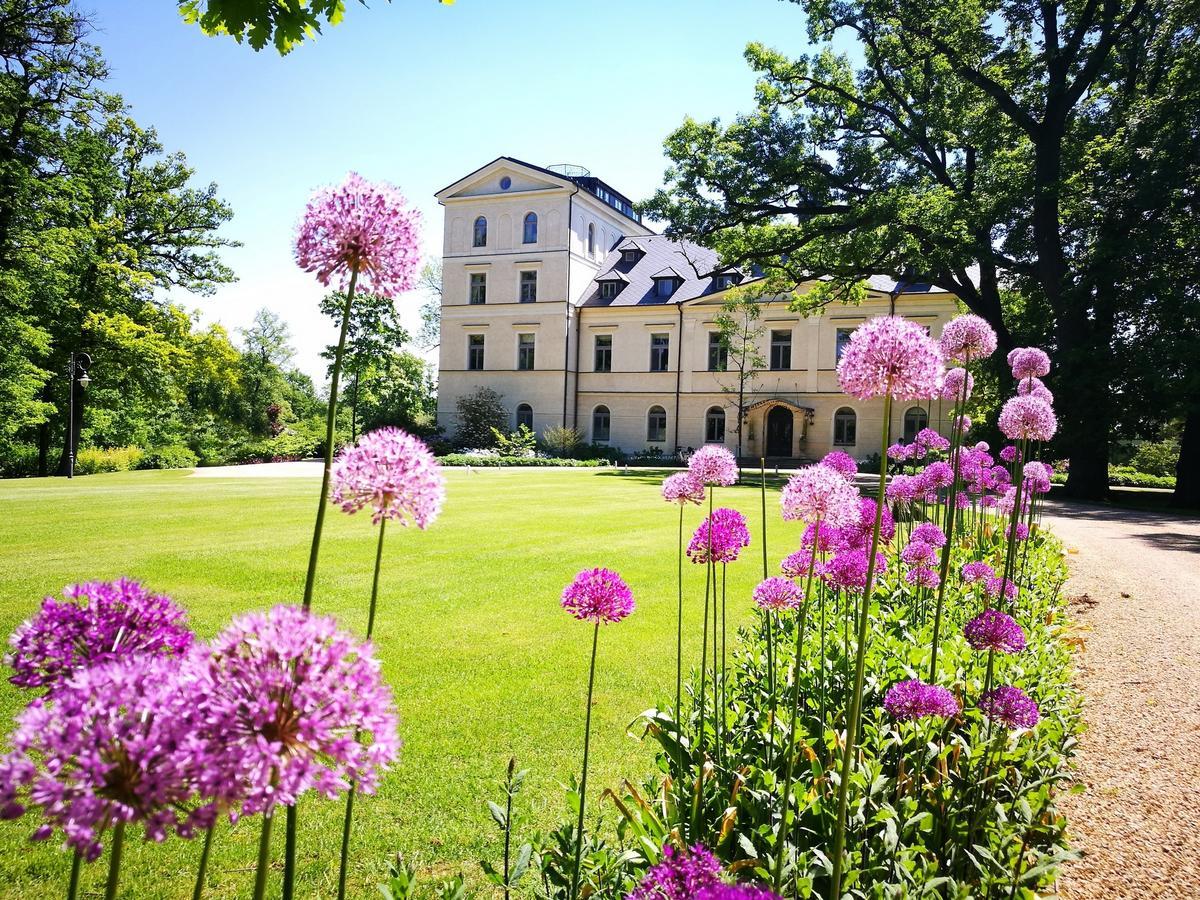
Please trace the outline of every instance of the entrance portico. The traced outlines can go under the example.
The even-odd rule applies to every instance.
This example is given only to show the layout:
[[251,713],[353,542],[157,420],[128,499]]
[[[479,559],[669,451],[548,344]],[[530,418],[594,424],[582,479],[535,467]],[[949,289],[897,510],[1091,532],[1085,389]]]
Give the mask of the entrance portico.
[[743,421],[749,438],[747,449],[750,455],[776,459],[793,459],[803,457],[808,427],[812,423],[814,414],[812,409],[781,398],[772,398],[759,401],[747,407]]

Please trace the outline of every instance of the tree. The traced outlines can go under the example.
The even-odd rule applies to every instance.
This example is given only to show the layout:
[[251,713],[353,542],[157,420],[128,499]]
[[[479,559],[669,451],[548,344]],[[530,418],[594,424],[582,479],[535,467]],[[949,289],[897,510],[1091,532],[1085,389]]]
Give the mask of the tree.
[[[1146,83],[1171,44],[1180,44],[1184,19],[1167,26],[1162,11],[1175,0],[1049,0],[1034,7],[1016,0],[995,0],[979,8],[954,0],[804,0],[811,38],[818,44],[845,30],[853,36],[863,59],[860,68],[828,49],[793,61],[758,44],[747,48],[747,58],[760,75],[756,110],[730,123],[687,121],[667,139],[668,185],[648,206],[648,211],[672,222],[671,232],[717,247],[726,263],[759,262],[789,286],[822,275],[835,279],[813,302],[828,302],[864,274],[879,272],[903,278],[914,266],[923,279],[953,292],[997,329],[1002,350],[1021,340],[1048,340],[1055,354],[1055,386],[1062,425],[1060,447],[1071,459],[1068,490],[1080,496],[1101,496],[1107,489],[1108,438],[1115,413],[1110,385],[1116,312],[1129,300],[1095,278],[1098,244],[1077,211],[1097,199],[1081,175],[1098,140],[1123,114],[1110,100],[1122,82]],[[1017,287],[1026,299],[1018,314],[1004,303],[1005,286]],[[1176,40],[1163,40],[1162,28],[1176,28]]]
[[[258,310],[251,326],[240,330],[243,342],[242,377],[249,406],[249,425],[254,433],[262,435],[277,431],[285,388],[285,369],[294,357],[290,327],[279,315],[264,307]],[[288,405],[287,414],[293,412]]]
[[723,391],[736,396],[736,410],[737,458],[741,460],[743,445],[743,426],[747,408],[747,393],[751,390],[758,373],[766,366],[766,361],[758,347],[766,327],[760,322],[761,312],[757,291],[749,287],[733,289],[715,319],[718,335],[725,362],[718,370],[732,374],[732,381],[721,384]]
[[470,448],[488,448],[495,444],[493,428],[503,431],[508,429],[508,415],[502,403],[502,396],[491,388],[479,387],[472,393],[460,396],[456,404],[458,421],[456,439],[459,446]]
[[442,278],[442,261],[434,259],[426,263],[421,272],[419,279],[419,286],[425,293],[427,298],[420,308],[422,324],[417,336],[417,343],[422,349],[431,350],[438,347],[440,343],[440,318],[443,295]]

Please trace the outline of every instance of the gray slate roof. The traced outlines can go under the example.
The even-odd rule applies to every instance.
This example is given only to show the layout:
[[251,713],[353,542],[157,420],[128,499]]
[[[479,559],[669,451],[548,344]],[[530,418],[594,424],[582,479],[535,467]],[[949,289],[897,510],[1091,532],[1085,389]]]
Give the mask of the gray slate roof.
[[[713,251],[685,241],[675,241],[659,235],[640,235],[622,241],[604,257],[596,281],[613,279],[611,273],[623,275],[628,283],[613,299],[600,299],[598,282],[583,300],[583,306],[626,306],[673,305],[718,291],[713,276],[720,268],[719,256]],[[664,270],[672,270],[684,280],[670,298],[662,298],[656,295],[654,276],[665,276]],[[623,261],[622,249],[632,243],[645,252],[636,263],[631,265]]]

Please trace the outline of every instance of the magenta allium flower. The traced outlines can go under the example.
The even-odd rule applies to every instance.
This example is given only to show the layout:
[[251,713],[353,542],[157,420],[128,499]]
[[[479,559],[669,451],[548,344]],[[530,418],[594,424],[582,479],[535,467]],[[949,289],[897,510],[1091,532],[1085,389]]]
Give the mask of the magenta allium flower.
[[727,508],[717,508],[710,517],[706,517],[694,533],[686,552],[694,563],[708,563],[710,549],[712,561],[726,563],[736,561],[742,549],[750,545],[750,536],[745,517],[738,511]]
[[10,682],[24,688],[46,688],[52,693],[77,671],[91,665],[134,654],[177,656],[186,652],[193,643],[193,635],[186,625],[186,615],[167,595],[152,595],[138,582],[124,578],[111,582],[92,582],[68,586],[62,592],[62,600],[46,596],[38,613],[18,627],[9,639],[10,651],[5,662],[15,670]]
[[[868,555],[866,549],[846,549],[838,552],[825,564],[819,575],[828,583],[847,590],[861,590],[865,588],[868,563]],[[875,575],[886,571],[886,558],[883,553],[876,552]]]
[[811,523],[818,520],[834,527],[841,527],[852,523],[857,519],[859,492],[838,472],[822,463],[803,468],[789,479],[781,495],[782,518],[789,521],[799,520]]
[[917,496],[919,485],[916,476],[896,475],[891,478],[886,490],[887,500],[900,506],[904,506],[913,502]]
[[950,441],[933,429],[928,427],[920,430],[916,435],[913,443],[925,453],[936,451],[941,452],[950,448]]
[[1039,348],[1028,347],[1024,348],[1016,348],[1009,352],[1007,361],[1012,370],[1013,377],[1018,380],[1044,376],[1049,373],[1050,363],[1048,355]]
[[1031,461],[1024,465],[1022,471],[1022,478],[1028,489],[1038,493],[1044,493],[1050,491],[1052,470],[1048,465],[1037,461]]
[[979,561],[975,561],[964,564],[962,568],[962,576],[964,581],[971,583],[991,578],[995,575],[993,568],[985,562]]
[[1008,463],[1015,461],[1018,451],[1017,446],[1010,444],[1001,449],[999,455],[1001,460]]
[[714,856],[699,843],[688,850],[680,850],[671,845],[664,846],[662,861],[647,871],[638,887],[628,895],[627,900],[693,900],[702,890],[720,885],[720,864]]
[[935,556],[935,549],[929,544],[914,536],[901,552],[901,558],[906,565],[913,566],[922,566],[931,562]]
[[814,540],[818,542],[817,550],[821,553],[834,549],[842,539],[841,530],[822,522],[815,522],[807,525],[801,537],[801,547],[811,551]]
[[[861,497],[858,502],[859,515],[857,521],[841,528],[842,548],[866,550],[871,542],[877,506],[874,499],[867,497]],[[880,518],[880,542],[885,543],[890,542],[895,534],[895,521],[889,508],[885,502]]]
[[613,623],[619,622],[633,612],[635,607],[632,593],[626,584],[616,572],[602,567],[580,571],[562,593],[561,606],[576,618],[582,621]]
[[997,337],[991,326],[979,316],[968,314],[955,317],[943,327],[939,343],[942,356],[949,361],[963,362],[979,360],[991,355],[997,347]]
[[937,571],[925,566],[917,566],[908,570],[905,575],[905,579],[907,583],[916,587],[931,588],[936,588],[940,583],[940,577]]
[[916,445],[906,445],[898,442],[888,446],[887,453],[888,458],[898,462],[903,462],[909,460],[912,456],[913,450],[916,450]]
[[989,650],[1009,654],[1020,652],[1026,645],[1025,633],[1012,617],[998,610],[988,608],[971,620],[964,628],[964,634],[969,645],[979,651]]
[[802,601],[802,594],[798,586],[789,578],[777,576],[772,576],[762,581],[753,591],[753,599],[760,608],[765,610],[788,611],[798,608]]
[[695,894],[691,896],[691,900],[781,900],[781,898],[765,887],[740,884],[719,884],[714,886],[702,889]]
[[837,367],[839,383],[844,392],[859,399],[867,399],[889,395],[902,401],[937,396],[944,369],[941,354],[936,343],[927,335],[923,327],[900,316],[884,316],[870,319],[855,329]]
[[732,453],[723,446],[710,444],[701,447],[693,453],[688,462],[689,471],[705,485],[729,486],[736,483],[738,476],[737,463]]
[[953,425],[958,431],[964,434],[969,431],[973,424],[971,418],[966,415],[960,415],[955,417]]
[[897,682],[887,691],[884,701],[884,707],[891,716],[899,721],[913,721],[927,717],[949,718],[960,713],[960,706],[957,700],[949,690],[941,686],[928,684],[915,679]]
[[949,487],[953,482],[953,470],[949,463],[942,461],[936,461],[927,465],[919,476],[925,481],[927,488],[935,490]]
[[298,229],[295,251],[296,262],[303,270],[314,273],[321,284],[346,290],[353,271],[358,270],[357,290],[392,298],[414,287],[420,263],[420,215],[392,185],[368,182],[352,172],[340,186],[320,189],[310,198]]
[[1011,538],[1015,534],[1017,541],[1023,541],[1029,537],[1029,529],[1027,524],[1023,522],[1018,522],[1014,531],[1011,525],[1005,528],[1005,536]]
[[1017,389],[1017,394],[1032,396],[1042,400],[1052,406],[1054,401],[1053,394],[1038,377],[1029,377],[1018,382]]
[[1021,690],[1013,686],[1003,685],[992,689],[980,697],[979,708],[984,714],[1011,729],[1033,728],[1039,720],[1040,716],[1037,704]]
[[[812,558],[811,549],[797,551],[789,555],[781,561],[780,568],[783,575],[790,579],[795,579],[807,576]],[[818,559],[813,574],[821,574],[821,563]]]
[[372,508],[372,522],[377,525],[384,519],[395,520],[406,526],[410,519],[421,529],[427,528],[439,514],[445,495],[445,480],[437,460],[422,441],[397,428],[385,427],[362,436],[356,445],[346,447],[337,454],[331,469],[331,500],[348,513],[354,513],[368,506]]
[[[1003,579],[998,576],[993,576],[986,579],[984,583],[985,587],[985,593],[990,597],[994,599],[999,599],[1001,594],[1001,587]],[[1018,591],[1017,585],[1010,579],[1003,582],[1003,590],[1004,598],[1008,600],[1012,600],[1016,598]]]
[[997,421],[1002,432],[1011,440],[1023,439],[1041,441],[1048,441],[1053,437],[1057,429],[1057,420],[1051,407],[1044,401],[1032,396],[1013,396],[1005,404]]
[[934,523],[930,522],[922,522],[913,528],[911,536],[912,539],[922,541],[936,548],[942,548],[946,543],[946,536],[942,529]]
[[381,774],[399,753],[397,718],[390,690],[384,682],[372,647],[339,630],[334,618],[315,615],[299,607],[280,605],[265,613],[252,613],[238,617],[212,641],[205,671],[210,691],[206,726],[217,752],[207,771],[211,793],[233,792],[242,801],[241,814],[269,812],[277,805],[293,805],[302,793],[314,789],[331,798],[354,781],[361,792],[372,793]]
[[[962,399],[969,399],[972,394],[974,386],[974,378],[965,368],[957,367],[947,371],[943,383],[943,391],[942,398],[956,402]],[[961,398],[965,381],[966,393],[965,398]]]
[[706,485],[690,471],[673,473],[664,480],[661,489],[663,500],[681,505],[689,503],[699,504],[703,502],[706,494]]
[[837,472],[852,483],[858,471],[857,462],[848,454],[843,451],[832,451],[822,459],[821,463]]
[[190,836],[191,827],[187,811],[205,769],[212,764],[211,753],[202,735],[207,712],[196,662],[149,655],[120,656],[79,670],[56,690],[52,698],[34,700],[19,716],[10,754],[0,761],[0,797],[5,798],[4,818],[20,816],[26,804],[41,808],[45,821],[33,836],[41,840],[50,837],[54,828],[63,829],[67,843],[90,861],[101,856],[103,831],[121,822],[142,822],[150,839],[159,842],[171,831]]

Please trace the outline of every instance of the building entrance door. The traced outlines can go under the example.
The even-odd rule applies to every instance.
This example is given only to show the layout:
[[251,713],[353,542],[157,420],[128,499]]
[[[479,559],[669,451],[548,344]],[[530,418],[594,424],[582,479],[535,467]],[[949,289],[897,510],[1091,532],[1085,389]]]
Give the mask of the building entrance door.
[[767,434],[766,449],[766,455],[770,457],[791,457],[793,444],[793,415],[792,411],[782,406],[775,406],[768,412],[766,427]]

